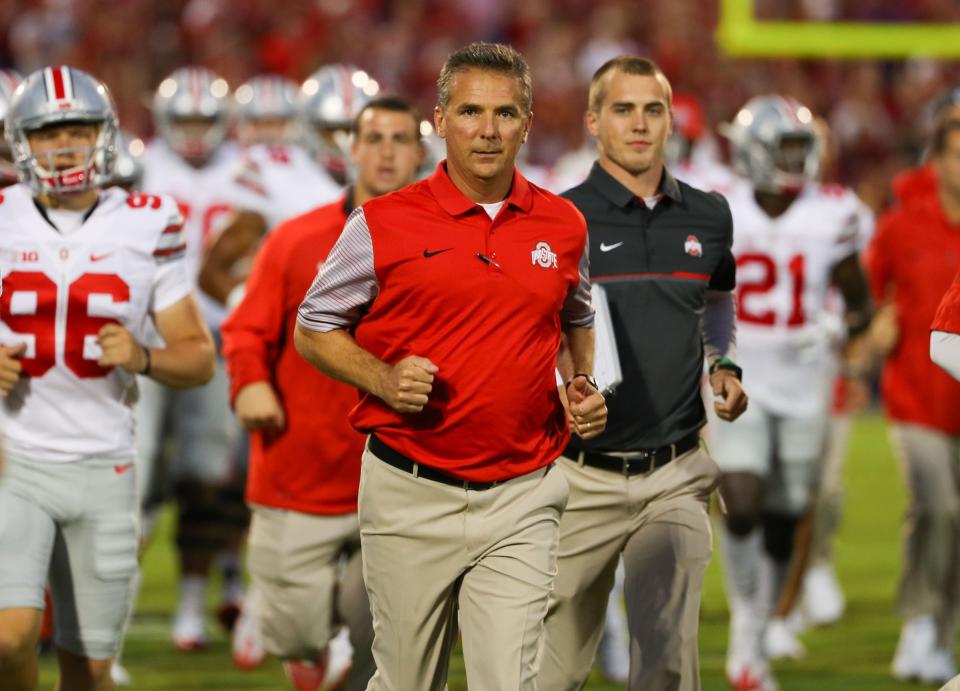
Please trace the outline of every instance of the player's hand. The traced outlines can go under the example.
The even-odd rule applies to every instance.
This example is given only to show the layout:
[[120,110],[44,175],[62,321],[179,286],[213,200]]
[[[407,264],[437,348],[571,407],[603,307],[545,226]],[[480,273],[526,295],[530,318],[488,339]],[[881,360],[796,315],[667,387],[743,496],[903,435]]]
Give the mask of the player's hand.
[[377,395],[392,409],[401,413],[420,413],[428,402],[437,368],[430,360],[418,356],[408,356],[384,372]]
[[863,377],[845,377],[844,385],[845,389],[841,410],[843,413],[852,414],[862,413],[866,410],[870,402],[870,390],[868,382]]
[[98,364],[103,367],[110,367],[119,366],[131,373],[136,374],[143,371],[147,364],[144,347],[137,343],[127,329],[116,323],[110,323],[105,325],[99,330],[97,338],[102,351]]
[[710,376],[710,382],[714,396],[722,400],[714,402],[714,410],[720,419],[731,422],[737,419],[747,409],[748,398],[734,372],[723,369],[719,369]]
[[246,385],[239,390],[234,401],[235,412],[244,428],[251,431],[279,432],[285,428],[285,413],[271,384],[263,380]]
[[603,395],[589,384],[584,376],[579,376],[574,378],[566,388],[567,405],[569,421],[574,432],[584,439],[590,439],[596,437],[604,431],[607,419],[607,410]]
[[10,392],[19,380],[22,372],[22,364],[20,360],[26,350],[26,343],[19,343],[19,344],[7,346],[0,346],[0,395],[5,395]]

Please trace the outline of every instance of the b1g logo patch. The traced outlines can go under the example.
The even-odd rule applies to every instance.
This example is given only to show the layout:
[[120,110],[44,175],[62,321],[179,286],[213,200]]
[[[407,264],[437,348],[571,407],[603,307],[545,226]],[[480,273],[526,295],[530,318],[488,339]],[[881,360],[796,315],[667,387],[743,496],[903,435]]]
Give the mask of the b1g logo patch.
[[551,249],[548,243],[542,241],[537,243],[535,249],[531,252],[532,262],[533,265],[538,265],[542,268],[558,268],[557,255]]
[[687,254],[694,257],[702,257],[703,252],[701,243],[695,235],[688,235],[684,244],[684,249]]

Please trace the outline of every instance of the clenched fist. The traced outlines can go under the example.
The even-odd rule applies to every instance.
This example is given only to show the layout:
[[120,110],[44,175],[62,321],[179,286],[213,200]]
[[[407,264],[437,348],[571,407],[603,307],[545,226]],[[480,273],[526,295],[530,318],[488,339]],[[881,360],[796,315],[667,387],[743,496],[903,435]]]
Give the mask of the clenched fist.
[[247,431],[281,431],[285,425],[285,416],[284,411],[271,384],[265,381],[250,383],[239,390],[234,401],[235,413]]
[[145,369],[147,362],[145,348],[135,341],[130,333],[122,325],[115,323],[110,323],[102,327],[98,333],[98,343],[102,350],[102,355],[97,361],[100,366],[108,368],[115,366],[119,366],[131,373],[136,374],[141,372]]
[[439,368],[429,360],[418,356],[408,356],[386,371],[382,377],[376,394],[392,409],[401,413],[417,413],[423,410],[429,399],[435,374]]
[[0,395],[6,395],[16,384],[19,380],[22,370],[22,364],[20,360],[26,349],[26,343],[15,344],[17,345],[5,346],[0,346]]
[[607,420],[607,410],[603,395],[589,384],[586,378],[582,376],[577,376],[572,379],[565,392],[568,406],[568,417],[572,428],[582,439],[592,439],[604,431]]

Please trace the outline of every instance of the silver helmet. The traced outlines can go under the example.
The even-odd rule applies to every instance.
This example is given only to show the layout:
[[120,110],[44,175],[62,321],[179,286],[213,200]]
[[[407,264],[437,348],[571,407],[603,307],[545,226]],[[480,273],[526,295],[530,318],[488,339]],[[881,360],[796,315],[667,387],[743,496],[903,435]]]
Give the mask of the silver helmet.
[[14,91],[22,80],[21,75],[12,69],[0,69],[0,188],[16,183],[18,179],[17,170],[13,163],[11,150],[3,136],[5,117],[12,101]]
[[111,183],[131,191],[135,191],[141,188],[145,169],[143,161],[143,157],[145,150],[145,144],[143,140],[121,129],[118,139],[116,160],[114,166],[114,172]]
[[[292,136],[293,124],[297,115],[298,97],[299,86],[291,80],[275,74],[257,75],[235,89],[234,96],[235,113],[238,129],[238,137],[245,143],[283,143]],[[257,125],[266,121],[271,121],[277,125],[285,124],[279,133],[272,129],[268,132],[258,131]]]
[[348,155],[355,119],[364,106],[379,93],[379,84],[366,72],[352,65],[334,64],[322,67],[305,80],[300,90],[300,113],[306,145],[317,160],[335,175],[345,175]]
[[737,172],[751,180],[755,189],[771,192],[797,191],[806,183],[817,178],[821,159],[819,139],[816,132],[813,113],[809,109],[791,97],[775,95],[753,97],[739,110],[733,121],[724,128],[723,133],[732,143],[732,162]]
[[[67,66],[52,66],[32,72],[17,88],[6,115],[4,133],[10,148],[20,181],[28,185],[34,194],[49,192],[63,194],[79,192],[108,183],[111,175],[116,153],[117,119],[114,103],[106,86],[86,72]],[[60,149],[36,154],[31,149],[28,134],[51,125],[77,122],[99,125],[95,146],[83,148],[84,164],[57,171],[56,157],[76,150]]]
[[210,158],[223,142],[227,135],[229,104],[229,86],[224,79],[205,67],[191,66],[177,69],[159,83],[153,101],[153,116],[157,132],[176,153],[191,163],[201,164]]

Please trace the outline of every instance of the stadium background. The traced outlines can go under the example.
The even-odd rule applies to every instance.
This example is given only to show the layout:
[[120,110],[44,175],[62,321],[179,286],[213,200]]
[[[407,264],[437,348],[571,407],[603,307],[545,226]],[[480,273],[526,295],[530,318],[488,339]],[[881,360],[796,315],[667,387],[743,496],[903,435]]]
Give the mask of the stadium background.
[[[406,95],[429,113],[435,100],[435,78],[446,55],[459,45],[478,39],[510,42],[528,57],[534,76],[534,126],[526,154],[530,163],[547,166],[583,143],[582,115],[590,73],[607,58],[626,51],[650,56],[662,65],[676,88],[699,96],[712,125],[727,120],[751,95],[775,91],[795,96],[831,123],[837,149],[831,177],[852,186],[876,212],[887,206],[892,175],[918,160],[928,128],[928,104],[938,94],[960,83],[960,61],[944,56],[932,60],[907,50],[901,57],[847,59],[731,56],[716,39],[722,3],[703,0],[526,0],[520,4],[501,0],[284,0],[3,0],[0,4],[0,67],[14,67],[24,74],[46,64],[71,64],[96,74],[114,90],[123,128],[145,137],[152,133],[148,103],[157,81],[174,68],[191,63],[207,65],[235,85],[256,73],[274,71],[299,80],[327,62],[352,62],[371,72],[388,92]],[[892,608],[899,563],[898,529],[905,498],[880,415],[873,411],[856,423],[847,470],[848,512],[838,547],[838,569],[848,596],[848,612],[838,626],[806,634],[807,659],[775,666],[783,689],[900,689],[887,672],[899,625]],[[207,653],[184,656],[169,645],[166,628],[174,605],[175,581],[167,531],[161,530],[146,558],[144,591],[125,659],[138,689],[285,689],[275,662],[254,673],[232,669],[227,640],[219,638]],[[960,4],[953,0],[759,0],[754,9],[758,20],[830,22],[960,23]],[[722,672],[727,615],[717,559],[710,567],[704,601],[701,649],[705,690],[726,688]],[[450,691],[466,688],[461,664],[454,662]],[[42,688],[53,686],[53,663],[46,658]],[[590,689],[617,688],[595,682]]]

